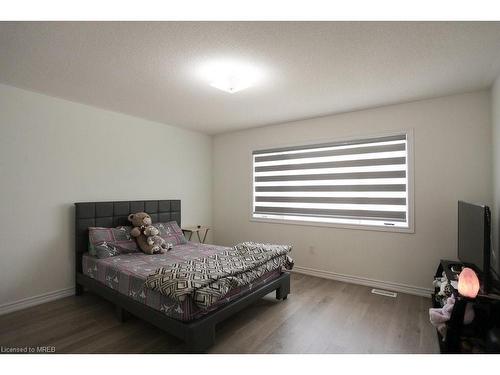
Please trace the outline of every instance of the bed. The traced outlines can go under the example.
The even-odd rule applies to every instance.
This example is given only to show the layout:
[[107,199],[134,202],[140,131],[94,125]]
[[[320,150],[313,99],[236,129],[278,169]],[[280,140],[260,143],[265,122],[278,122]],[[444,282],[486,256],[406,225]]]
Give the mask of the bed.
[[196,257],[209,255],[224,251],[225,247],[190,242],[176,246],[165,255],[148,255],[140,253],[125,254],[115,257],[100,259],[88,255],[88,227],[115,227],[129,224],[127,218],[129,214],[142,211],[148,212],[154,222],[176,221],[181,226],[181,200],[149,200],[143,201],[92,202],[75,203],[75,269],[76,273],[75,288],[76,295],[81,295],[86,289],[114,303],[118,318],[123,321],[126,314],[130,313],[185,341],[192,351],[203,352],[215,342],[215,325],[271,292],[276,291],[276,299],[286,299],[290,289],[290,277],[288,273],[278,269],[266,273],[248,285],[233,289],[222,299],[208,309],[201,309],[190,299],[180,302],[176,301],[143,286],[146,277],[157,268],[169,263]]

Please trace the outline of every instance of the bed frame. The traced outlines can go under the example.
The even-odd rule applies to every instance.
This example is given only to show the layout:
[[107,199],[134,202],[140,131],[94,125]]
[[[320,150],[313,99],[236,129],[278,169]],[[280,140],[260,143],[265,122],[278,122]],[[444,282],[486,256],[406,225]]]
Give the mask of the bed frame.
[[290,274],[285,272],[275,279],[208,314],[196,320],[185,322],[171,318],[155,309],[132,299],[83,274],[82,269],[82,257],[88,248],[88,227],[96,226],[107,227],[115,227],[121,225],[130,225],[127,218],[130,213],[145,211],[152,217],[153,222],[176,221],[181,227],[181,200],[148,200],[144,201],[128,201],[75,203],[76,208],[75,223],[75,249],[76,253],[75,260],[75,295],[81,295],[86,289],[106,299],[115,304],[118,319],[123,322],[128,312],[185,341],[192,352],[202,352],[215,343],[215,325],[271,292],[276,291],[276,298],[285,300],[290,290]]

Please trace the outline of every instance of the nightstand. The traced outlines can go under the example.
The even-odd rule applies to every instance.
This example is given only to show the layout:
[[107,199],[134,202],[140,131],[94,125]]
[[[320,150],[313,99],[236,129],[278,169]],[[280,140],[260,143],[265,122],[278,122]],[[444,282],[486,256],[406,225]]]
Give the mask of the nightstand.
[[[184,233],[184,234],[189,233],[189,237],[188,240],[190,241],[192,237],[193,233],[196,233],[200,243],[205,243],[206,238],[209,230],[210,230],[210,228],[206,226],[198,225],[200,226],[188,226],[181,228]],[[201,238],[200,233],[200,231],[203,235],[203,239]]]

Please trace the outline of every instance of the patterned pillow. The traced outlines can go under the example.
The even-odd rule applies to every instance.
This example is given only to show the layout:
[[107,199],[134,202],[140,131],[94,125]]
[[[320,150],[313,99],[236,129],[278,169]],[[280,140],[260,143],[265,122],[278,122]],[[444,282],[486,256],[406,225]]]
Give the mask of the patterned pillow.
[[173,246],[182,244],[186,244],[187,242],[186,238],[185,238],[181,229],[178,225],[176,221],[172,221],[165,223],[154,223],[153,225],[160,231],[159,236],[163,238],[167,243],[171,243]]
[[100,258],[104,258],[117,255],[124,253],[139,252],[140,250],[134,238],[130,234],[131,227],[124,226],[114,228],[94,227],[89,227],[89,253]]
[[94,246],[95,256],[100,259],[105,258],[116,256],[121,254],[120,250],[114,245],[110,243],[104,242],[100,244]]

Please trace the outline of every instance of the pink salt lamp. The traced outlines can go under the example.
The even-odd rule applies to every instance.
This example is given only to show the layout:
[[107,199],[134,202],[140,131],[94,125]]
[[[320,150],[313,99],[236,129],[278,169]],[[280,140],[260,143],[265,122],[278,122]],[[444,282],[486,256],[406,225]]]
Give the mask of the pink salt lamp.
[[461,296],[472,298],[476,298],[480,288],[479,280],[475,272],[470,268],[465,267],[461,272],[458,279],[458,291]]

